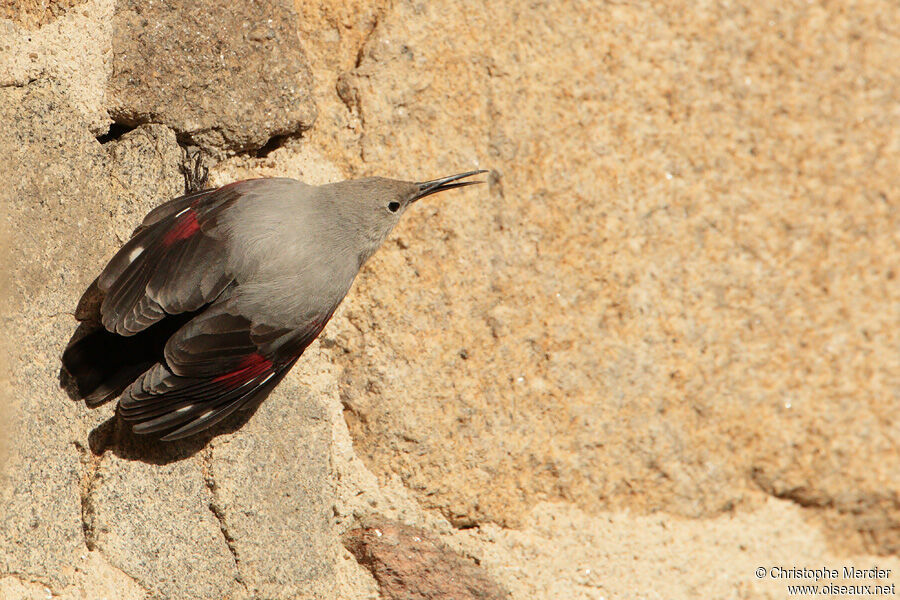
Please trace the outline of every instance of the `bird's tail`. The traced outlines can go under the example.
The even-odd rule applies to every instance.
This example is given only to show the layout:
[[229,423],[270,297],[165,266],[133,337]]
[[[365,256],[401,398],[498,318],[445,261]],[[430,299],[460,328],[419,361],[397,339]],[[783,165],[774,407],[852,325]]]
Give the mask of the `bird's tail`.
[[80,338],[76,335],[62,355],[63,370],[61,376],[62,383],[76,399],[83,399],[88,406],[92,408],[118,396],[131,382],[156,362],[153,358],[131,339],[112,334],[101,327],[85,334]]
[[126,337],[112,333],[97,324],[83,323],[73,335],[62,356],[61,384],[73,399],[84,400],[88,407],[93,408],[119,396],[131,382],[162,359],[165,341],[193,315],[185,314],[159,323],[136,335]]

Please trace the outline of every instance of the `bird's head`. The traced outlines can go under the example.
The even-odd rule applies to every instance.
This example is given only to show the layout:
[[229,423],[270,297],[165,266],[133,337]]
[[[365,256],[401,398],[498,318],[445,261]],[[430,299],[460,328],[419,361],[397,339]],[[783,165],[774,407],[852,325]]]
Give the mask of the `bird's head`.
[[375,177],[345,182],[339,185],[346,186],[342,191],[350,193],[339,195],[345,226],[350,224],[350,229],[356,231],[361,237],[362,262],[376,250],[396,225],[407,208],[422,198],[447,190],[482,183],[482,181],[461,181],[464,179],[488,171],[476,170],[422,182],[412,182]]
[[378,220],[393,227],[407,208],[420,199],[446,190],[484,183],[480,181],[461,181],[469,177],[488,172],[485,170],[476,170],[423,182],[411,182],[381,178],[372,178],[373,183],[371,194],[367,199],[370,208],[374,210]]

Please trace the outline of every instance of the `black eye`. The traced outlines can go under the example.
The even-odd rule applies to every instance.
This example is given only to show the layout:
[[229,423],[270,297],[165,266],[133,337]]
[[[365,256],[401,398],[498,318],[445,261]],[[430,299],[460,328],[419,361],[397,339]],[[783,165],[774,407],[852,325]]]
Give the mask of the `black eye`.
[[388,204],[388,209],[393,213],[394,213],[398,211],[400,207],[400,203],[395,201],[393,201]]

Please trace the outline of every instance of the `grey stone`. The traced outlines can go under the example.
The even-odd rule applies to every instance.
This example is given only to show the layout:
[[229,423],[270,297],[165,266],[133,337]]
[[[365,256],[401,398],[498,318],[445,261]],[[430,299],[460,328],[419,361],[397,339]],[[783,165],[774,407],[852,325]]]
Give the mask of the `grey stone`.
[[[172,130],[162,125],[153,124],[139,127],[116,141],[105,144],[109,201],[106,214],[111,218],[105,226],[113,226],[115,239],[108,249],[107,258],[118,249],[118,245],[128,239],[131,233],[149,211],[161,203],[184,193],[184,181],[180,171],[183,155]],[[104,264],[82,265],[88,272],[95,271],[97,275]]]
[[99,550],[116,566],[134,578],[146,589],[158,598],[216,599],[226,597],[237,584],[235,565],[214,513],[210,509],[210,492],[205,483],[203,459],[199,456],[186,457],[174,449],[161,460],[143,461],[138,446],[127,445],[127,449],[105,454],[91,492],[90,519],[91,537]]
[[98,260],[102,246],[96,235],[84,235],[91,214],[99,209],[104,192],[102,148],[80,123],[79,113],[65,101],[65,90],[59,83],[41,82],[26,86],[0,88],[0,172],[2,208],[9,220],[9,293],[3,311],[4,344],[9,341],[7,363],[11,375],[6,404],[8,456],[0,473],[0,573],[17,573],[57,589],[70,583],[72,573],[68,568],[85,551],[80,507],[81,485],[80,452],[72,442],[83,437],[84,430],[78,419],[78,410],[57,385],[58,359],[72,324],[66,314],[76,299],[74,290],[84,283],[82,270],[71,267],[74,258],[87,263]]
[[109,113],[118,122],[129,124],[159,122],[170,126],[183,138],[210,151],[237,151],[262,147],[271,137],[296,133],[310,127],[315,119],[316,109],[311,93],[312,78],[296,30],[297,16],[289,2],[270,0],[225,4],[204,0],[185,2],[166,1],[150,3],[128,0],[118,4],[114,20],[113,47],[113,72],[109,81]]
[[3,308],[5,336],[16,342],[7,349],[10,373],[7,452],[0,485],[0,572],[43,583],[56,592],[74,584],[74,566],[96,547],[114,564],[160,598],[217,598],[236,584],[233,561],[215,515],[209,510],[210,496],[199,456],[161,465],[136,461],[126,442],[119,445],[118,453],[94,454],[88,449],[88,439],[101,451],[110,425],[97,426],[112,414],[111,405],[92,412],[69,400],[59,386],[59,356],[75,325],[70,315],[81,293],[104,262],[150,208],[180,192],[179,151],[173,132],[162,126],[145,126],[103,147],[90,133],[83,116],[67,102],[67,89],[59,83],[42,81],[26,86],[0,88],[0,117],[7,126],[0,130],[0,148],[5,158],[3,207],[10,219],[10,293]]
[[213,491],[214,509],[219,515],[236,557],[241,579],[253,596],[274,599],[302,597],[329,598],[333,593],[333,568],[339,543],[332,527],[333,494],[330,483],[331,426],[324,409],[304,388],[295,373],[283,382],[244,426],[229,438],[222,436],[214,441],[209,483]]

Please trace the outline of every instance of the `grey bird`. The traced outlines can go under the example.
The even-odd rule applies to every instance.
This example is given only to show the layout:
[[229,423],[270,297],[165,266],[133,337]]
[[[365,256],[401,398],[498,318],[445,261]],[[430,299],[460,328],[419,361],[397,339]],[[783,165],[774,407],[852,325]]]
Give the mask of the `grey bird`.
[[410,205],[431,194],[479,183],[461,180],[487,171],[473,171],[419,183],[373,177],[313,187],[288,177],[246,180],[176,198],[151,211],[84,294],[74,316],[83,323],[63,354],[64,377],[74,394],[92,408],[120,395],[119,412],[138,434],[155,434],[165,441],[181,439],[207,429],[238,410],[257,406],[274,388],[323,329],[347,293],[361,267],[381,245]]

